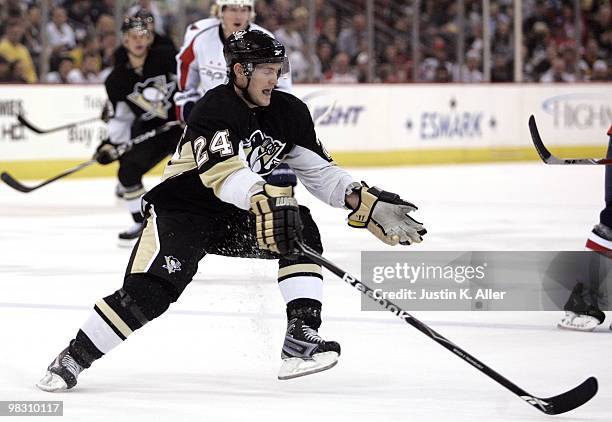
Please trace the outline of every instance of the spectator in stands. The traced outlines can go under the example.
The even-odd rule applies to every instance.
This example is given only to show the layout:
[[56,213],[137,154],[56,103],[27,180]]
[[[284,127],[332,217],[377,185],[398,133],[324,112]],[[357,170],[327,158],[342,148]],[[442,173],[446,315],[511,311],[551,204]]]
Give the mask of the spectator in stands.
[[82,27],[86,28],[92,25],[94,21],[91,16],[92,4],[92,0],[70,0],[64,2],[64,6],[67,10],[68,18],[70,22]]
[[495,32],[492,39],[492,53],[503,57],[506,62],[512,60],[514,52],[514,48],[510,24],[510,22],[506,17],[497,23]]
[[[28,50],[35,65],[38,65],[38,59],[43,49],[41,37],[42,19],[41,11],[39,5],[33,4],[28,7],[26,15],[24,40],[24,44]],[[36,67],[37,71],[41,70]]]
[[491,71],[491,82],[513,82],[513,74],[512,63],[507,60],[504,56],[500,55],[494,55],[493,59],[493,63]]
[[71,56],[75,58],[75,66],[80,68],[84,59],[85,55],[94,55],[97,59],[98,63],[98,67],[100,67],[102,61],[100,51],[101,47],[100,42],[97,36],[90,34],[85,37],[78,45],[77,47],[71,51]]
[[377,72],[377,76],[374,82],[389,83],[398,83],[399,81],[398,77],[394,70],[393,66],[387,63],[385,63],[378,66]]
[[13,83],[24,84],[28,83],[26,79],[26,68],[22,61],[18,60],[11,63],[11,71]]
[[354,58],[359,53],[362,40],[367,40],[366,25],[366,17],[362,14],[358,13],[353,16],[352,25],[339,32],[337,47],[338,51],[348,54],[350,59]]
[[46,81],[47,83],[62,84],[83,83],[83,76],[80,70],[74,66],[74,58],[68,54],[63,54],[60,58],[57,71],[51,72],[47,75]]
[[19,0],[5,0],[0,3],[0,20],[4,20],[13,17],[21,17],[21,5]]
[[102,35],[101,40],[101,47],[102,69],[111,68],[114,64],[114,54],[116,47],[116,36],[114,32],[107,32]]
[[76,46],[76,39],[74,31],[71,26],[67,22],[67,15],[66,10],[62,7],[55,7],[52,11],[52,20],[47,25],[47,33],[49,44],[54,54],[61,53],[59,52],[70,50]]
[[586,41],[582,58],[588,67],[592,69],[595,62],[600,59],[600,51],[599,46],[596,39],[590,36]]
[[427,81],[433,81],[435,78],[435,74],[439,66],[445,66],[449,75],[452,70],[452,64],[447,60],[448,54],[446,44],[443,38],[438,36],[434,38],[431,52],[423,61],[420,66],[420,71],[421,79]]
[[337,20],[335,16],[330,16],[325,19],[322,30],[318,38],[317,42],[320,46],[321,43],[326,43],[332,47],[332,57],[335,53],[334,49],[337,44],[338,38]]
[[601,60],[597,60],[593,65],[592,72],[590,80],[594,82],[607,82],[611,80],[610,75],[608,70],[608,66],[605,61]]
[[331,71],[326,75],[324,82],[331,83],[357,83],[358,81],[357,76],[352,70],[350,66],[350,58],[348,54],[344,52],[340,52],[335,57]]
[[550,38],[550,33],[548,25],[543,22],[539,21],[534,23],[533,30],[525,34],[526,45],[528,50],[526,64],[533,74],[529,75],[531,79],[538,80],[540,75],[550,66],[549,56],[548,51],[550,47],[556,50]]
[[81,72],[84,83],[103,83],[104,80],[100,74],[100,62],[99,57],[95,54],[88,53],[84,55],[81,67]]
[[357,55],[356,61],[356,67],[357,77],[358,83],[368,83],[369,67],[369,57],[366,52],[362,52]]
[[334,56],[333,52],[333,48],[330,44],[326,42],[321,42],[318,46],[317,56],[321,65],[321,70],[324,75],[331,71]]
[[[284,45],[288,55],[292,53],[301,53],[304,48],[304,41],[301,34],[306,28],[308,17],[308,10],[303,7],[297,7],[291,14],[291,19],[284,25],[274,32],[274,37]],[[291,62],[291,57],[289,57],[289,58]]]
[[609,58],[610,51],[610,33],[612,25],[612,7],[608,1],[598,2],[597,9],[591,14],[587,15],[588,24],[586,26],[601,47],[607,49],[606,53]]
[[452,81],[451,75],[447,67],[442,64],[439,64],[437,68],[435,69],[433,82],[438,83],[447,83]]
[[480,64],[480,53],[474,50],[470,50],[466,55],[465,63],[461,72],[458,65],[454,65],[453,81],[458,82],[472,83],[483,82],[483,73],[479,70]]
[[565,69],[566,73],[573,75],[575,81],[584,81],[585,75],[589,70],[589,68],[585,61],[581,60],[577,52],[573,41],[568,42],[560,46],[560,52],[563,59],[565,63]]
[[34,65],[30,54],[26,47],[21,43],[25,30],[24,24],[20,18],[10,18],[7,22],[4,36],[0,41],[0,55],[3,55],[9,62],[20,62],[24,70],[24,77],[27,83],[33,83],[37,82],[37,77]]
[[5,83],[9,83],[13,82],[12,78],[11,63],[2,55],[0,55],[0,84]]
[[544,73],[540,79],[540,82],[548,83],[557,82],[575,82],[575,76],[566,72],[566,64],[562,57],[557,57],[552,61],[552,65],[550,69],[545,73]]
[[115,24],[113,16],[109,14],[103,14],[99,16],[99,17],[96,23],[96,33],[101,36],[108,33],[115,33]]
[[[309,13],[307,9],[303,7],[298,7],[291,12],[291,20],[285,25],[274,32],[275,38],[284,44],[291,66],[292,78],[294,82],[304,82],[308,81],[311,74],[313,79],[320,79],[321,75],[320,63],[314,56],[309,60],[309,55],[301,33],[305,31],[307,26]],[[309,68],[314,65],[312,72]]]

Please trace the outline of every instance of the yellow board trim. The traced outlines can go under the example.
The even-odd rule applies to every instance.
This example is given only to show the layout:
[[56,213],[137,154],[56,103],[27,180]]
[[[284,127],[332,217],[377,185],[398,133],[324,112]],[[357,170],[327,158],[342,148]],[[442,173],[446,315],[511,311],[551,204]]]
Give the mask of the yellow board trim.
[[[405,150],[391,151],[353,152],[339,152],[331,153],[334,159],[340,166],[355,167],[367,167],[390,166],[449,164],[484,163],[495,162],[528,161],[541,161],[534,147],[501,147],[499,148],[440,149]],[[603,158],[606,154],[607,144],[600,146],[569,146],[550,148],[552,154],[563,158],[583,158],[590,157]]]
[[[338,152],[332,153],[335,162],[342,166],[349,167],[364,167],[451,164],[501,162],[524,161],[536,161],[540,160],[533,147],[503,147],[499,148],[431,149],[388,151],[354,152]],[[7,161],[0,161],[0,171],[6,171],[19,180],[38,179],[45,179],[53,176],[86,160],[80,160]],[[558,157],[567,158],[605,158],[607,144],[599,146],[567,146],[551,148],[551,152]],[[117,165],[114,163],[107,166],[93,165],[68,177],[93,177],[114,176],[117,172]],[[166,162],[165,160],[148,173],[154,175],[161,175]]]

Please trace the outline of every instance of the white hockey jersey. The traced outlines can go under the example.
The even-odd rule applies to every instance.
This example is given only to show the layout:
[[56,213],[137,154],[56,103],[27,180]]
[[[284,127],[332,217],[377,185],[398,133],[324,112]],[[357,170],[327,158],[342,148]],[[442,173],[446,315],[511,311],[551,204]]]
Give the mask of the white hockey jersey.
[[[224,37],[220,18],[207,18],[196,22],[190,25],[185,33],[184,42],[177,56],[177,71],[179,91],[188,92],[199,92],[200,97],[207,91],[227,81],[226,63],[223,52]],[[278,80],[278,89],[287,92],[291,92],[292,83],[290,74]],[[248,29],[260,30],[273,37],[269,31],[255,24],[249,24]]]

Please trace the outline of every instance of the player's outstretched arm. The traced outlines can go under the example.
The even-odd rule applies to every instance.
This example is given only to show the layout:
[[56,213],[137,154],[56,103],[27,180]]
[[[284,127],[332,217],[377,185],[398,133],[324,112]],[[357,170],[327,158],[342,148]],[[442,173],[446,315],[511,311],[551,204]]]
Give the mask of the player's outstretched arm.
[[418,210],[415,205],[400,198],[397,194],[385,191],[376,187],[369,187],[362,181],[362,186],[355,189],[346,196],[346,204],[354,210],[348,215],[348,225],[357,228],[366,228],[378,238],[388,245],[408,245],[422,242],[422,236],[428,233],[421,223],[410,217],[408,213]]

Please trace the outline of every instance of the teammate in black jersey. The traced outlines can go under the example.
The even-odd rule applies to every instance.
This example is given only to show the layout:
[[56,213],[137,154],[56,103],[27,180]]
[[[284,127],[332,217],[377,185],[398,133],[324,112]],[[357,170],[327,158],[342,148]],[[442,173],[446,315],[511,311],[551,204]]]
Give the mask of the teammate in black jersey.
[[[109,138],[101,143],[94,156],[100,164],[109,164],[118,158],[118,146],[143,133],[159,127],[165,123],[176,120],[174,103],[172,99],[176,88],[176,73],[175,51],[173,47],[167,45],[151,46],[152,36],[147,27],[148,22],[141,17],[127,17],[122,26],[123,35],[122,42],[126,59],[118,61],[104,83],[113,112],[108,125]],[[142,176],[174,151],[180,132],[179,127],[137,145],[119,158],[119,166],[118,177],[123,197],[134,220],[134,225],[126,231],[119,234],[120,240],[129,242],[140,235],[144,221],[140,211],[140,198],[146,191],[142,183]]]
[[225,49],[230,81],[209,91],[194,107],[175,153],[165,170],[163,181],[145,196],[146,221],[144,230],[132,253],[121,289],[97,302],[91,315],[65,350],[51,363],[45,376],[37,385],[45,391],[56,391],[75,387],[79,373],[120,343],[135,330],[162,314],[181,294],[196,272],[199,261],[209,254],[279,260],[278,284],[286,304],[288,324],[282,351],[282,363],[278,379],[289,379],[328,369],[337,364],[341,346],[337,342],[323,340],[317,331],[321,325],[322,277],[321,267],[295,252],[295,244],[298,240],[322,253],[322,246],[319,231],[307,208],[297,204],[291,188],[266,184],[263,177],[284,161],[292,167],[305,187],[321,200],[333,206],[350,208],[349,226],[368,229],[385,243],[406,245],[420,241],[426,232],[422,225],[408,216],[416,207],[391,193],[356,182],[346,171],[336,166],[316,136],[307,106],[294,96],[273,89],[286,64],[285,50],[282,44],[260,31],[238,31],[228,39]]
[[[142,8],[137,11],[133,16],[135,18],[139,18],[143,20],[151,37],[152,41],[150,46],[151,50],[160,47],[166,47],[172,49],[173,53],[175,57],[178,52],[172,39],[165,35],[155,32],[155,22],[153,14],[149,10]],[[121,64],[128,60],[128,53],[126,48],[124,45],[120,45],[115,51],[113,55],[114,57],[115,65]]]

